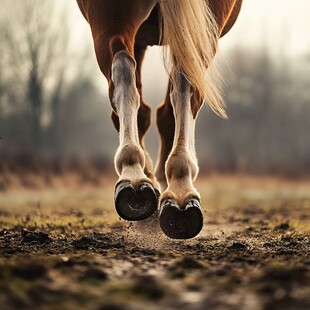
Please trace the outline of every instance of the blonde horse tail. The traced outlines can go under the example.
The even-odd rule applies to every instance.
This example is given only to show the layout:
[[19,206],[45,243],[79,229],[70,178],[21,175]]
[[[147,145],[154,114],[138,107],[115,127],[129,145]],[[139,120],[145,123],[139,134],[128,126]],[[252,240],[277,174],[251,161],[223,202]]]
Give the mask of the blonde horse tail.
[[[160,7],[162,18],[162,33],[161,40],[163,45],[169,47],[171,61],[178,64],[191,84],[197,89],[201,96],[205,99],[212,110],[219,115],[226,118],[225,105],[220,92],[217,81],[219,76],[212,61],[216,53],[219,39],[219,33],[217,24],[208,4],[208,0],[160,0]],[[213,73],[212,79],[207,78],[206,68],[212,69]]]

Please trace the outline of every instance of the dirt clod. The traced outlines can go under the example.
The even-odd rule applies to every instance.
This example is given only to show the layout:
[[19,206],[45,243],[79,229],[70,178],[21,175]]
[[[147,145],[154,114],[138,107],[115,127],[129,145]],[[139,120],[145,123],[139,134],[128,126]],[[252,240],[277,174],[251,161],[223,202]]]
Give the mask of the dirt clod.
[[25,262],[27,263],[12,266],[11,268],[11,272],[13,276],[27,280],[33,280],[41,277],[47,274],[48,270],[46,266],[42,264],[34,262]]
[[108,277],[107,273],[102,270],[101,270],[97,268],[90,268],[85,271],[86,272],[82,275],[81,279],[88,280],[107,280],[108,278]]
[[77,249],[84,249],[84,250],[88,249],[92,246],[95,246],[96,242],[93,238],[84,236],[82,237],[77,239],[72,242],[73,246]]
[[228,246],[228,249],[233,251],[235,250],[239,251],[248,249],[247,248],[247,245],[241,242],[233,242],[232,244]]
[[276,226],[275,229],[276,230],[288,230],[290,227],[289,223],[287,222],[283,223],[282,223]]
[[21,235],[22,237],[22,241],[25,243],[35,243],[44,244],[50,242],[51,240],[48,234],[48,233],[40,231],[28,231],[27,229],[23,229]]
[[186,256],[176,261],[174,265],[175,268],[181,268],[187,270],[202,269],[204,268],[203,264],[196,259],[192,257],[188,256]]

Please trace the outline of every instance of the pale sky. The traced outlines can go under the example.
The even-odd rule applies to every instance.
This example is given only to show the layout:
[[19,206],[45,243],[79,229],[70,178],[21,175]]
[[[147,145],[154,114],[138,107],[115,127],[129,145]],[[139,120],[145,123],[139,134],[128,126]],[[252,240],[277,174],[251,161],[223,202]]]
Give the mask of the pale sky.
[[310,8],[310,0],[244,0],[242,9],[238,20],[232,31],[223,39],[223,49],[227,46],[240,44],[250,48],[254,48],[262,43],[263,37],[262,33],[266,34],[266,41],[270,48],[276,50],[281,47],[284,41],[289,55],[296,55],[305,53],[310,51],[310,34],[309,36],[310,22],[309,16]]

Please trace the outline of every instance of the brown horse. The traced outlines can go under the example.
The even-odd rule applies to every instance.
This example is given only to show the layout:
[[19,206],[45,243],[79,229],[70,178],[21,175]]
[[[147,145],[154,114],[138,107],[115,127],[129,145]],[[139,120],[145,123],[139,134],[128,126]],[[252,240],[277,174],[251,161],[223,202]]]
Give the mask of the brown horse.
[[[109,83],[109,93],[112,109],[112,120],[119,133],[120,144],[115,156],[115,168],[119,178],[115,188],[115,204],[117,212],[123,219],[133,221],[146,219],[154,213],[160,204],[159,217],[160,225],[164,233],[171,238],[181,239],[192,238],[199,233],[203,225],[203,218],[200,206],[200,196],[193,184],[198,174],[198,166],[195,149],[194,133],[196,117],[205,99],[213,111],[221,116],[226,116],[221,97],[215,83],[206,77],[206,69],[210,70],[213,58],[217,50],[219,38],[228,32],[234,24],[241,8],[242,0],[77,0],[79,7],[91,28],[98,64]],[[150,107],[142,100],[141,67],[147,45],[165,45],[169,50],[170,79],[167,93],[164,103],[157,109],[157,123],[161,141],[158,163],[154,172],[151,160],[144,146],[144,136],[150,125]]]

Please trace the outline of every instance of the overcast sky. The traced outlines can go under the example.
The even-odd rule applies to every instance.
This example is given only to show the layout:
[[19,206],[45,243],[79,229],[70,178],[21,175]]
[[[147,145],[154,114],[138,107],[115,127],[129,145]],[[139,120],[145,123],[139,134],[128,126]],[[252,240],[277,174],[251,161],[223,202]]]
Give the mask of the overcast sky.
[[283,46],[281,42],[285,41],[288,54],[295,55],[304,53],[310,50],[310,37],[309,33],[310,23],[309,15],[310,9],[310,0],[244,0],[243,7],[235,27],[229,35],[223,39],[223,46],[227,45],[240,44],[248,46],[252,48],[260,44],[264,38],[263,33],[267,42],[270,47],[274,46],[276,49]]

